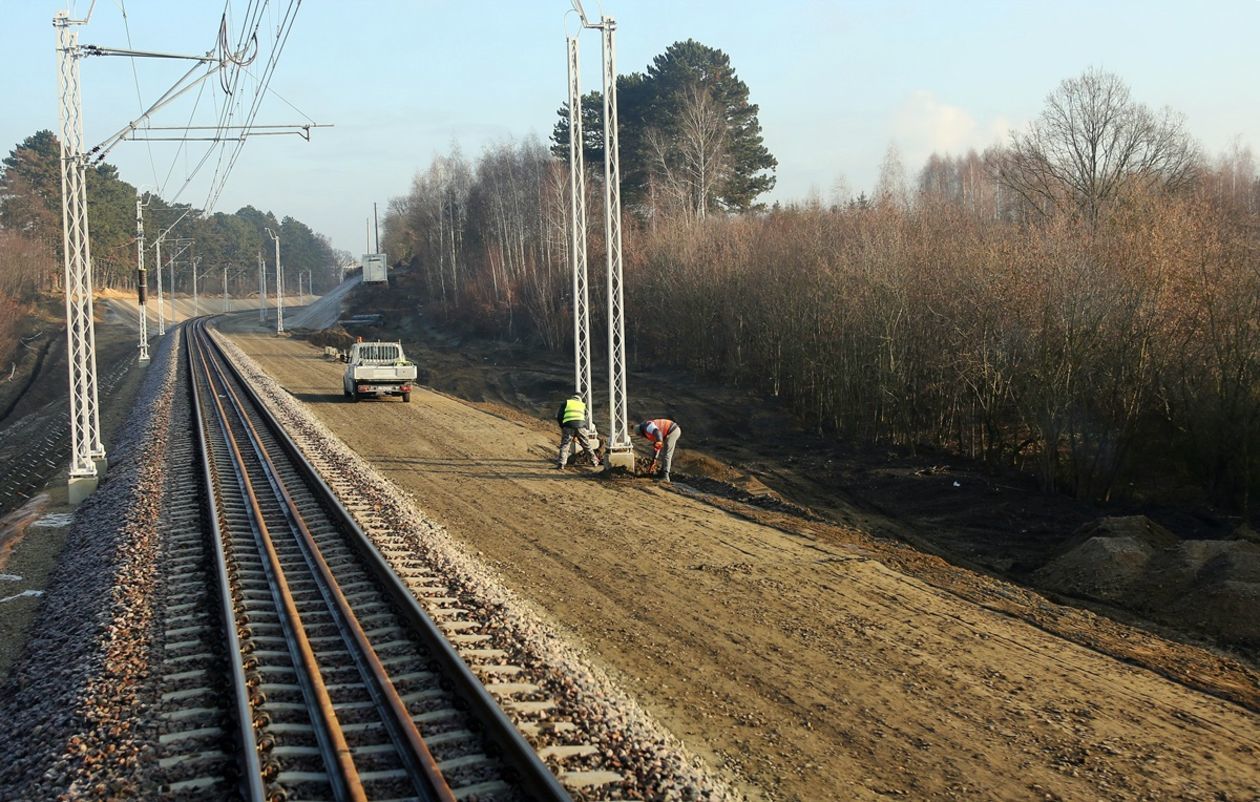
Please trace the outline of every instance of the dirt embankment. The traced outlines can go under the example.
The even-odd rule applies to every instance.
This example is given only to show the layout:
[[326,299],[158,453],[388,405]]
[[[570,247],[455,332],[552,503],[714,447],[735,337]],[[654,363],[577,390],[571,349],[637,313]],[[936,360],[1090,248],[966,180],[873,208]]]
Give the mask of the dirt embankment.
[[[26,346],[19,347],[12,370],[13,382],[0,382],[0,414],[0,441],[0,601],[0,678],[24,646],[26,632],[41,603],[40,595],[62,550],[71,508],[66,507],[65,475],[70,452],[67,391],[66,344],[63,323],[50,313],[24,319]],[[100,319],[96,328],[97,361],[102,435],[108,453],[114,433],[130,409],[144,372],[137,368],[137,333],[134,328]]]
[[[417,499],[419,506],[501,571],[505,583],[569,631],[656,717],[700,753],[741,773],[753,798],[771,800],[868,799],[1251,799],[1259,790],[1260,674],[1243,663],[1050,601],[1031,591],[871,533],[897,522],[865,507],[833,502],[850,520],[785,502],[750,478],[739,492],[716,480],[696,481],[701,469],[748,478],[723,460],[688,452],[678,470],[683,479],[672,490],[643,479],[600,481],[587,469],[554,470],[556,435],[548,419],[555,395],[568,389],[564,371],[542,369],[527,355],[434,344],[415,351],[433,382],[480,383],[478,403],[420,389],[408,405],[391,400],[350,404],[340,397],[340,366],[299,340],[241,334],[237,342],[336,434]],[[719,402],[710,418],[689,424],[682,408],[648,403],[633,412],[672,415],[683,422],[685,448],[711,437],[712,417],[736,414]],[[632,398],[659,398],[671,390],[631,377]],[[764,465],[783,454],[744,447]],[[533,402],[526,386],[546,387],[546,401]]]
[[[757,496],[762,504],[787,503],[814,518],[901,540],[962,565],[1011,579],[1125,621],[1155,628],[1163,634],[1235,649],[1254,661],[1260,659],[1260,615],[1248,614],[1260,599],[1260,550],[1246,539],[1249,528],[1212,510],[1121,506],[1106,508],[1041,493],[1032,478],[1015,473],[999,475],[951,457],[839,443],[798,426],[782,403],[674,371],[633,372],[629,375],[630,419],[665,416],[681,422],[684,433],[679,471],[732,485],[734,495]],[[385,327],[355,330],[367,336],[401,339],[420,367],[421,382],[507,415],[549,420],[559,399],[572,390],[571,358],[530,345],[452,336],[416,313],[402,274],[402,288],[361,287],[350,297],[347,313],[383,313]],[[1140,571],[1134,568],[1125,542],[1110,540],[1116,526],[1103,521],[1128,518],[1128,526],[1155,526],[1170,534],[1172,542],[1153,546]],[[602,394],[597,392],[596,423],[606,430],[606,411],[598,406]],[[606,388],[606,378],[596,374],[595,388]]]

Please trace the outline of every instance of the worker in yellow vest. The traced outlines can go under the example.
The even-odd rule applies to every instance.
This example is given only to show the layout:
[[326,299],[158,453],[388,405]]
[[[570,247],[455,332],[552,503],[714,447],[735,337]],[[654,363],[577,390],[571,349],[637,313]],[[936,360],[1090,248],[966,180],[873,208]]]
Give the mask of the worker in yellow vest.
[[561,428],[562,435],[556,468],[563,469],[567,463],[574,440],[581,449],[590,453],[597,468],[601,465],[600,459],[591,448],[585,430],[587,414],[586,406],[579,394],[574,394],[562,404],[556,415],[556,419]]

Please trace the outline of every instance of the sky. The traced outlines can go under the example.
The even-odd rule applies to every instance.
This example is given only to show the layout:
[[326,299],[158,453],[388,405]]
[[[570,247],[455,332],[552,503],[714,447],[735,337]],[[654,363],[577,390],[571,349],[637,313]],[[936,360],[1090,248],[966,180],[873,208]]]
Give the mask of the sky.
[[[1260,148],[1260,0],[988,2],[963,3],[836,0],[605,0],[587,0],[587,12],[617,19],[617,72],[639,71],[673,42],[692,38],[726,52],[757,105],[766,145],[779,161],[776,187],[766,200],[830,199],[840,186],[853,193],[871,190],[888,147],[895,145],[911,177],[933,151],[959,154],[1002,141],[1032,121],[1058,83],[1094,66],[1119,74],[1139,102],[1182,112],[1191,133],[1210,156],[1236,144]],[[310,143],[295,137],[258,137],[247,142],[214,208],[229,213],[247,204],[300,219],[355,254],[363,252],[372,205],[406,193],[414,174],[455,144],[470,158],[489,145],[533,136],[546,141],[566,94],[565,34],[577,28],[568,0],[308,0],[301,5],[255,123],[286,124],[311,120],[334,126],[313,131]],[[0,0],[0,152],[5,153],[36,130],[58,128],[53,13],[67,8],[66,0]],[[80,43],[133,49],[199,55],[213,48],[225,8],[234,29],[245,15],[247,0],[97,0],[90,22],[80,28]],[[85,143],[94,145],[125,126],[188,69],[188,61],[96,57],[81,62]],[[191,171],[210,144],[122,142],[108,156],[128,182],[201,207],[209,197],[213,170]],[[211,124],[222,93],[212,79],[194,111],[193,92],[154,116],[153,125]],[[598,88],[600,45],[597,31],[582,37],[583,91]],[[270,0],[263,31],[270,31],[290,0]],[[91,0],[77,0],[72,11],[83,16]],[[272,46],[263,34],[261,65]]]

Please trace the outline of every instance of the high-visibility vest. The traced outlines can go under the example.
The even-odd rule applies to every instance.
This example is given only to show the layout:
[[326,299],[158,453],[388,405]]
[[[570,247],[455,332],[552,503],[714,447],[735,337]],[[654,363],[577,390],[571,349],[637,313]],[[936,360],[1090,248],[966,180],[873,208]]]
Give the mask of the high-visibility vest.
[[670,419],[654,419],[649,421],[649,425],[644,432],[645,438],[658,444],[663,444],[669,433],[669,432],[678,425]]
[[582,400],[575,398],[571,398],[566,401],[562,418],[562,425],[574,423],[584,423],[586,419],[586,405]]

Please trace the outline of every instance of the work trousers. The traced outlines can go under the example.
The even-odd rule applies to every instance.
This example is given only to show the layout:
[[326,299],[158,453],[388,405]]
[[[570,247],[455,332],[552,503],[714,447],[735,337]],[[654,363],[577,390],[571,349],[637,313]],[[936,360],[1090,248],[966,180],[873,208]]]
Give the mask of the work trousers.
[[663,477],[669,475],[676,446],[681,434],[680,427],[675,424],[666,436],[662,448],[658,451],[656,456],[659,466],[660,473]]
[[557,462],[558,467],[563,468],[567,464],[571,447],[575,439],[578,446],[584,451],[591,452],[590,443],[580,421],[576,423],[562,426],[562,435]]

